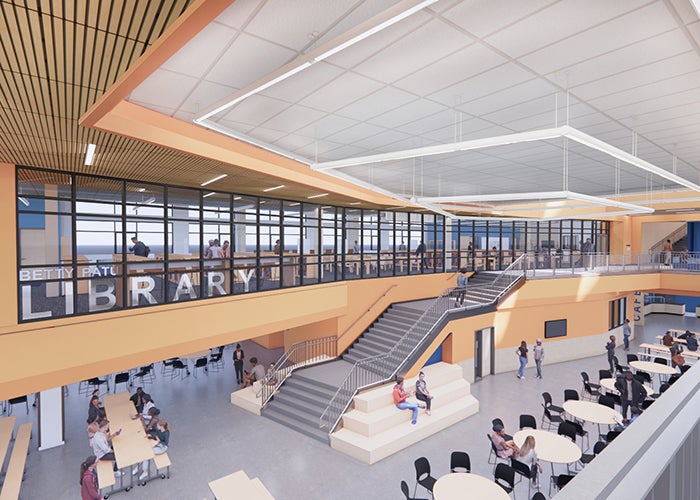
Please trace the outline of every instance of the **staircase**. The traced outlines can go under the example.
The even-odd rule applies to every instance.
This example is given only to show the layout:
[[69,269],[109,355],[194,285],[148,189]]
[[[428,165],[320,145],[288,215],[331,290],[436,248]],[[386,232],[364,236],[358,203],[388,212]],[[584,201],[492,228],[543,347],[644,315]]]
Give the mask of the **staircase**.
[[498,300],[524,279],[524,262],[521,257],[503,272],[480,272],[472,276],[468,283],[464,305],[459,308],[455,302],[455,289],[446,290],[437,299],[406,302],[390,306],[366,332],[342,355],[342,359],[294,371],[271,401],[262,410],[261,415],[325,443],[329,443],[329,433],[333,430],[359,390],[385,383],[414,364],[436,336],[449,321],[494,310]]

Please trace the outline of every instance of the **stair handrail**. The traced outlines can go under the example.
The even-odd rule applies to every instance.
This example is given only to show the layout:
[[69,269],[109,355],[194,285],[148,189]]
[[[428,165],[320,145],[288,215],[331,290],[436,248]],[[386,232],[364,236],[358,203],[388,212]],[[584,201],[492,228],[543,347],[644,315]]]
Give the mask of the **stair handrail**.
[[[328,434],[332,433],[355,396],[360,390],[393,380],[404,362],[410,358],[429,336],[435,327],[454,305],[454,300],[462,290],[456,287],[452,287],[443,291],[433,302],[430,306],[395,344],[389,352],[363,359],[355,363],[319,418],[319,428],[328,428]],[[496,303],[501,296],[500,292],[493,300],[487,303],[466,305],[462,310],[476,309]],[[508,282],[506,289],[511,287],[516,280]]]
[[674,244],[683,237],[678,235],[682,233],[687,236],[687,224],[684,223],[659,241],[650,247],[649,252],[651,254],[660,254],[663,250],[663,246],[666,240],[671,240],[672,244]]
[[264,407],[270,400],[279,388],[295,369],[325,362],[337,358],[337,335],[332,335],[293,343],[289,348],[278,360],[273,367],[262,380],[261,396],[262,400],[261,406]]
[[339,339],[346,335],[358,322],[362,318],[383,298],[394,288],[398,286],[398,284],[393,284],[387,288],[377,299],[370,304],[364,312],[353,321],[351,325],[350,325],[339,335],[336,337]]
[[491,286],[502,287],[502,289],[495,300],[498,300],[509,290],[511,286],[519,280],[521,276],[526,274],[528,259],[528,254],[526,253],[521,255],[507,267],[492,281]]

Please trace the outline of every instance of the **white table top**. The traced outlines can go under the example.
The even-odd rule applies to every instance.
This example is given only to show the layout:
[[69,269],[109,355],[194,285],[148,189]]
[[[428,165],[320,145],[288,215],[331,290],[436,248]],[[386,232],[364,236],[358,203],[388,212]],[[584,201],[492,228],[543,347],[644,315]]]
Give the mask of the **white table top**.
[[575,462],[581,458],[582,452],[578,445],[574,443],[566,437],[550,432],[542,430],[526,429],[516,432],[513,438],[514,442],[521,448],[527,436],[532,435],[535,440],[535,450],[539,459],[548,462],[562,464],[567,464]]
[[471,473],[450,473],[439,478],[436,482],[433,488],[434,500],[464,500],[465,498],[492,499],[509,499],[510,497],[502,488],[491,479]]
[[677,373],[677,369],[667,366],[669,365],[662,365],[658,363],[646,361],[632,361],[629,365],[633,368],[647,372],[665,375],[671,375]]
[[616,424],[615,416],[618,420],[622,420],[622,415],[618,412],[604,405],[588,401],[582,401],[570,400],[563,403],[563,408],[568,414],[578,419],[597,424],[613,425]]
[[[617,390],[614,385],[616,380],[612,378],[605,378],[600,380],[600,385],[607,390],[616,394],[620,394]],[[642,384],[646,392],[647,396],[653,395],[653,389],[649,386]]]

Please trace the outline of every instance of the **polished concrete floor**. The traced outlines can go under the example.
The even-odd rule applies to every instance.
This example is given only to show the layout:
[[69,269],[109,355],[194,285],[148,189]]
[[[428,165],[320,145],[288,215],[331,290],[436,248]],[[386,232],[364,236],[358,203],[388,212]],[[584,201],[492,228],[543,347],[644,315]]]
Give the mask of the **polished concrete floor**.
[[[432,473],[436,478],[448,472],[450,451],[461,450],[470,453],[473,473],[492,478],[492,466],[487,464],[488,448],[485,433],[490,431],[492,418],[501,417],[510,433],[517,431],[519,413],[533,414],[539,423],[541,416],[541,392],[549,391],[557,404],[562,402],[564,388],[581,389],[580,371],[585,370],[596,380],[598,369],[607,367],[603,346],[601,356],[545,366],[543,380],[534,379],[534,368],[528,367],[525,380],[518,380],[512,372],[487,377],[472,385],[472,391],[482,405],[478,414],[372,466],[368,466],[336,452],[326,445],[263,418],[252,415],[230,404],[229,395],[236,386],[231,359],[232,347],[225,351],[226,366],[223,372],[172,380],[163,378],[157,365],[158,378],[154,384],[146,388],[162,411],[161,416],[171,424],[171,444],[168,453],[173,463],[170,479],[157,479],[132,491],[115,493],[111,498],[142,499],[178,499],[197,500],[214,498],[206,485],[210,481],[243,468],[251,479],[258,476],[277,500],[318,499],[403,499],[399,486],[402,479],[414,486],[414,459],[426,455],[432,466]],[[35,430],[27,463],[26,478],[22,487],[22,498],[44,500],[74,499],[79,497],[78,475],[80,462],[91,453],[85,432],[88,398],[79,395],[74,383],[66,400],[66,445],[38,453]],[[665,315],[649,315],[644,329],[638,328],[633,346],[645,340],[651,341],[667,327],[700,329],[700,322],[696,318]],[[247,359],[256,354],[266,364],[279,354],[266,352],[250,343],[244,343]],[[37,409],[31,407],[27,416],[23,407],[15,406],[14,411],[20,421],[31,420],[36,424]],[[517,485],[517,498],[527,498],[527,483]],[[430,497],[419,486],[418,497]],[[545,475],[540,482],[546,486],[549,478]],[[565,472],[565,466],[556,467],[557,472]],[[421,413],[420,418],[431,418]]]

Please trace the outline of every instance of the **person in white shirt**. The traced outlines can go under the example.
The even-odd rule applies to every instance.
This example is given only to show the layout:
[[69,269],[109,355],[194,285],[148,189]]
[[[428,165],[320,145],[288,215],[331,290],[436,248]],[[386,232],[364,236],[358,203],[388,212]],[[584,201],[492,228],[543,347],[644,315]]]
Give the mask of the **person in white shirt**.
[[535,378],[542,379],[542,374],[541,370],[542,362],[544,358],[544,349],[542,343],[542,339],[536,339],[536,344],[533,348],[533,355],[535,362],[536,366],[536,370],[537,374]]
[[150,421],[151,417],[148,411],[155,406],[155,405],[151,398],[149,394],[144,394],[142,398],[144,402],[142,411],[140,416],[143,423],[147,425]]
[[105,419],[100,423],[99,430],[94,435],[92,439],[92,446],[94,455],[96,456],[98,460],[109,460],[113,461],[113,469],[115,472],[115,477],[121,476],[122,474],[117,468],[115,457],[111,444],[112,438],[119,435],[121,432],[121,428],[113,434],[109,434],[109,421]]

